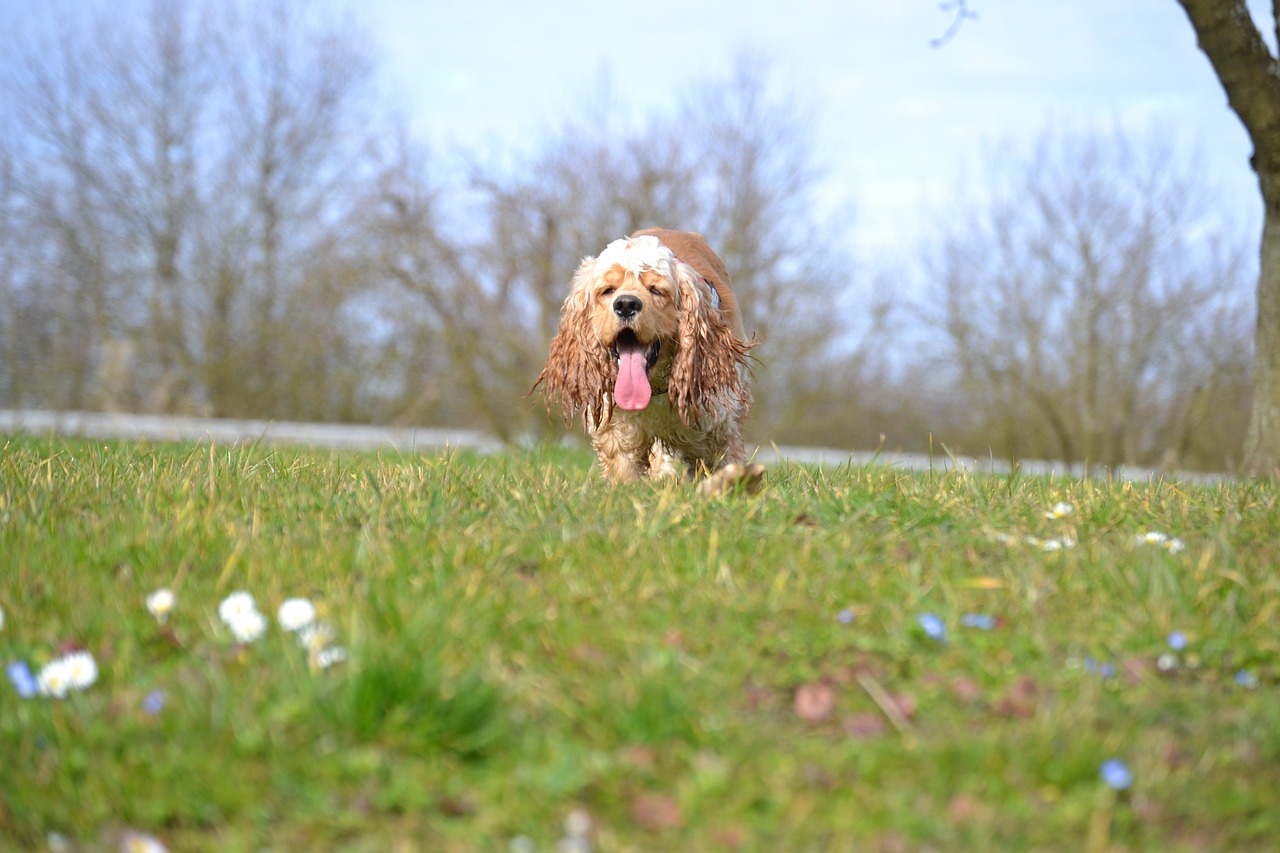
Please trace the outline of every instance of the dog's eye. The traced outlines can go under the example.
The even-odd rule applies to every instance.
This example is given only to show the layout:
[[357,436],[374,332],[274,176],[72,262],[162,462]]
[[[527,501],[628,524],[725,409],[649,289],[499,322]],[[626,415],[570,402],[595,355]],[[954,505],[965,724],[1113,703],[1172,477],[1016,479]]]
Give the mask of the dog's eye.
[[616,292],[617,288],[610,285],[601,291],[601,295],[606,296],[610,296]]
[[654,286],[650,286],[648,289],[650,293],[656,296],[662,296],[663,293],[660,287]]

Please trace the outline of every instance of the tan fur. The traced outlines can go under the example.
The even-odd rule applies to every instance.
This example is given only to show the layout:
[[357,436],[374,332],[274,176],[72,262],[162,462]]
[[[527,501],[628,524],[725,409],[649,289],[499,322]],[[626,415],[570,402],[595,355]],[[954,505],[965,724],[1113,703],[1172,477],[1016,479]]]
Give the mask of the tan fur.
[[[746,459],[741,429],[750,407],[747,361],[753,341],[747,341],[726,267],[697,233],[648,228],[632,237],[654,236],[676,257],[669,276],[651,267],[637,271],[618,264],[600,270],[594,257],[584,258],[574,277],[545,366],[535,383],[549,400],[558,402],[567,418],[581,416],[606,478],[622,480],[709,472]],[[647,374],[654,395],[644,410],[627,411],[615,406],[613,390],[618,368],[611,351],[622,329],[630,329],[644,346],[660,340],[659,356]],[[613,308],[622,295],[638,297],[642,306],[633,319],[621,321]],[[715,285],[714,297],[706,279]]]

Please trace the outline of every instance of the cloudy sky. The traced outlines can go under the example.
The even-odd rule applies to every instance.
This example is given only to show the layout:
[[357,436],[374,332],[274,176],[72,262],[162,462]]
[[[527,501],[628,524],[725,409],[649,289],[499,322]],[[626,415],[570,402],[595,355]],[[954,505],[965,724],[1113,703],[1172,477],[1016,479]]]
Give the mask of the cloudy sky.
[[[766,57],[775,89],[794,94],[812,119],[816,161],[825,173],[826,202],[852,204],[854,232],[866,255],[908,253],[920,235],[930,233],[940,211],[952,210],[962,186],[972,193],[995,151],[1024,150],[1047,131],[1123,130],[1170,139],[1197,163],[1227,218],[1250,236],[1258,229],[1261,206],[1247,161],[1251,147],[1176,0],[968,0],[976,15],[940,50],[930,45],[953,21],[937,0],[651,0],[641,3],[577,0],[311,0],[319,8],[349,14],[372,41],[381,65],[380,85],[391,105],[408,115],[416,134],[441,150],[517,151],[575,117],[606,88],[613,103],[643,117],[671,108],[692,87],[727,78],[742,54]],[[0,0],[0,12],[12,19],[50,9],[24,0]],[[52,0],[59,13],[108,5],[111,0]],[[1249,0],[1257,19],[1269,11],[1268,0]],[[114,0],[141,5],[147,0]]]
[[[969,0],[977,15],[941,50],[929,45],[952,21],[936,0],[792,0],[767,4],[740,0],[609,2],[578,0],[423,2],[419,0],[364,0],[353,12],[383,53],[387,94],[410,114],[417,133],[441,147],[517,147],[561,124],[605,85],[619,103],[644,115],[671,105],[692,85],[726,77],[743,51],[768,57],[777,86],[796,94],[814,117],[815,152],[833,196],[850,200],[856,213],[855,232],[872,249],[906,245],[964,181],[979,177],[998,144],[1027,145],[1048,129],[1120,129],[1171,137],[1202,165],[1206,177],[1241,228],[1256,230],[1260,207],[1247,161],[1250,147],[1176,0]],[[1270,4],[1251,0],[1259,12]]]

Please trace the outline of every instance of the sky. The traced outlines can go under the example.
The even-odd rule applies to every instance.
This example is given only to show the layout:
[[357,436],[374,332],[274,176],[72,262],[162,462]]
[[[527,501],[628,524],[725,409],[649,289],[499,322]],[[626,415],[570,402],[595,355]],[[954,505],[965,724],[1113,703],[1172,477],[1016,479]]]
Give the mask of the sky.
[[[1170,138],[1195,161],[1232,222],[1251,232],[1259,227],[1261,206],[1247,160],[1252,148],[1176,0],[968,0],[975,14],[943,48],[930,46],[954,19],[934,0],[792,0],[765,4],[741,0],[653,0],[644,4],[557,0],[522,3],[509,0],[363,0],[352,12],[383,56],[382,85],[420,138],[442,149],[519,149],[567,122],[605,85],[621,106],[644,116],[671,108],[690,87],[727,78],[743,52],[768,58],[772,83],[797,97],[812,118],[815,161],[825,174],[824,191],[853,205],[855,234],[865,251],[901,251],[919,238],[999,149],[1024,150],[1047,131],[1121,130]],[[1250,0],[1257,19],[1270,4]]]
[[[651,0],[641,4],[599,0],[303,0],[351,19],[372,42],[383,100],[407,117],[415,135],[441,152],[520,153],[579,116],[606,88],[614,105],[640,117],[670,112],[691,89],[728,79],[743,54],[766,58],[774,90],[793,96],[812,121],[813,159],[824,176],[821,202],[835,210],[851,210],[853,236],[863,257],[908,254],[936,231],[938,221],[979,188],[992,158],[1027,150],[1047,132],[1129,131],[1139,141],[1153,134],[1172,141],[1197,168],[1226,219],[1251,238],[1260,228],[1261,204],[1248,160],[1251,148],[1177,0],[967,0],[974,14],[943,47],[930,46],[954,20],[938,0]],[[43,7],[20,0],[0,0],[0,15],[21,17]],[[86,0],[61,0],[60,13],[104,5]],[[1256,20],[1264,20],[1271,5],[1265,0],[1248,0]],[[697,231],[699,223],[663,223]]]

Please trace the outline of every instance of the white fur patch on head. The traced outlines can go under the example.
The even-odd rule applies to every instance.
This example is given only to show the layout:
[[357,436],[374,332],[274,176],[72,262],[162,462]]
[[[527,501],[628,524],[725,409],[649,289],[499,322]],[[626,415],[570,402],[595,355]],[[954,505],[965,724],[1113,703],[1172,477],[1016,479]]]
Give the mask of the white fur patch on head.
[[651,269],[673,281],[676,260],[674,254],[655,237],[651,235],[623,238],[611,242],[596,258],[595,269],[597,276],[615,266],[620,266],[628,272],[637,275],[644,270]]

